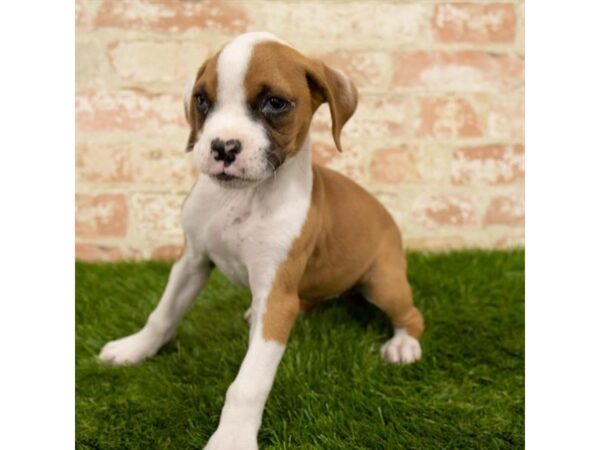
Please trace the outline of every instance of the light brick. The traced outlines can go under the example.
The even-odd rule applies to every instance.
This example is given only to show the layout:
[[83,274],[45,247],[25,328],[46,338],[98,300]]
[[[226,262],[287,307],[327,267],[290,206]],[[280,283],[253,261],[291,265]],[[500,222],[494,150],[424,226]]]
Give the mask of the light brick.
[[104,89],[115,81],[105,49],[105,43],[97,38],[93,33],[81,33],[76,36],[75,47],[75,58],[76,62],[75,69],[75,78],[77,91]]
[[120,27],[130,29],[146,29],[165,32],[180,32],[192,28],[221,32],[236,33],[245,31],[248,25],[248,19],[243,9],[237,7],[236,2],[217,0],[190,1],[156,0],[104,0],[99,8],[95,23],[96,27]]
[[183,141],[181,142],[174,142],[168,146],[150,145],[136,149],[132,154],[133,167],[132,169],[134,182],[159,186],[163,188],[172,187],[174,188],[183,186],[190,187],[194,177],[192,157],[191,153],[185,153],[181,145]]
[[76,196],[76,235],[82,237],[121,237],[126,235],[128,223],[128,211],[126,197],[120,194],[102,194],[97,196],[80,194]]
[[[364,141],[368,142],[389,140],[396,141],[407,133],[407,128],[409,124],[409,102],[405,97],[373,95],[366,94],[360,96],[357,108],[354,114],[344,127],[342,133],[342,138],[356,142]],[[314,130],[331,136],[331,121],[328,106],[324,105],[316,113]]]
[[363,93],[362,90],[359,94],[359,101],[355,112],[353,118],[359,121],[371,119],[382,119],[391,120],[396,123],[401,124],[407,120],[408,111],[410,99],[403,95],[391,94],[390,92],[378,93]]
[[78,178],[83,181],[93,183],[120,183],[132,181],[132,169],[130,157],[130,153],[125,146],[115,145],[104,145],[99,143],[90,145],[86,143],[78,143],[76,151],[76,166]]
[[412,250],[446,250],[463,248],[465,245],[465,241],[463,237],[455,235],[451,236],[437,236],[415,237],[411,237],[405,240],[405,248]]
[[155,260],[170,261],[176,261],[181,256],[183,249],[183,245],[172,244],[169,244],[156,247],[152,250],[151,258]]
[[517,53],[524,56],[525,52],[525,28],[524,24],[525,20],[525,4],[524,0],[520,0],[516,6],[518,21],[516,35],[515,41],[516,41],[515,45]]
[[418,197],[413,207],[413,212],[415,220],[427,227],[435,228],[441,226],[460,226],[475,224],[475,211],[474,206],[471,200],[465,196],[450,194],[442,194],[426,195],[428,194]]
[[523,246],[524,241],[525,237],[524,234],[519,232],[515,234],[510,234],[506,236],[503,236],[497,239],[494,243],[494,248],[499,249],[503,249],[518,248]]
[[524,149],[522,145],[496,146],[491,146],[459,149],[454,151],[451,171],[453,184],[486,184],[493,185],[514,183],[523,180],[525,167]]
[[481,137],[484,133],[484,120],[478,117],[476,110],[468,100],[463,98],[422,98],[420,104],[420,110],[418,119],[416,123],[417,135],[423,137],[430,137],[448,139]]
[[523,225],[525,216],[523,195],[519,193],[512,193],[512,194],[496,196],[490,202],[487,208],[484,218],[484,224],[489,225],[504,225],[519,226]]
[[85,4],[84,0],[76,0],[75,3],[75,15],[76,25],[79,29],[80,24],[81,24],[85,17]]
[[312,160],[318,164],[325,166],[331,161],[338,155],[338,151],[335,145],[328,144],[321,142],[316,141],[312,143],[312,149],[311,147],[312,155]]
[[[406,113],[403,107],[399,108],[396,116],[392,117],[388,116],[378,117],[371,113],[367,113],[368,108],[359,103],[356,113],[344,126],[342,133],[342,146],[349,141],[393,138],[397,138],[405,133],[406,117]],[[333,143],[332,132],[331,117],[328,105],[324,104],[318,109],[313,118],[311,126],[311,132],[321,140],[330,139]]]
[[389,86],[392,63],[390,58],[387,54],[378,52],[345,52],[344,51],[326,54],[316,55],[317,58],[322,60],[331,67],[341,71],[350,78],[357,88],[366,89],[375,89],[382,90]]
[[414,2],[409,4],[378,2],[375,6],[370,2],[256,2],[246,12],[251,16],[255,29],[266,29],[285,38],[294,37],[304,40],[310,39],[323,43],[329,48],[339,42],[353,40],[360,46],[366,41],[394,45],[411,44],[423,37],[428,25],[428,7]]
[[135,131],[127,133],[115,133],[85,134],[78,136],[76,150],[77,181],[96,185],[111,184],[124,184],[147,188],[158,188],[162,190],[179,190],[189,188],[195,178],[193,159],[192,153],[185,152],[184,148],[188,132],[183,131],[174,133],[142,133]]
[[97,5],[97,1],[87,0],[75,0],[75,23],[77,31],[90,31],[93,27],[93,21]]
[[100,261],[109,262],[125,260],[136,260],[140,258],[140,253],[136,250],[128,247],[104,245],[90,244],[77,243],[75,252],[77,260],[84,261]]
[[401,146],[397,147],[379,149],[374,152],[371,164],[371,176],[374,181],[379,182],[393,184],[418,181],[422,178],[418,168],[415,152],[409,146]]
[[524,63],[522,58],[509,54],[498,54],[474,51],[444,52],[436,51],[428,52],[421,51],[395,54],[395,72],[394,81],[397,86],[405,88],[426,88],[453,91],[509,90],[524,84]]
[[447,183],[449,176],[448,166],[449,156],[445,148],[439,145],[425,145],[406,144],[389,147],[378,148],[373,151],[370,167],[372,182],[378,184],[396,185],[402,183],[417,183],[424,185],[431,183]]
[[181,208],[186,195],[164,194],[156,194],[136,193],[131,198],[131,205],[135,226],[133,232],[135,236],[144,240],[157,242],[182,238],[181,221],[180,223]]
[[177,86],[182,92],[186,82],[194,76],[203,62],[215,49],[206,43],[201,41],[197,42],[177,41],[172,40],[164,42],[158,41],[141,41],[119,41],[111,43],[108,47],[108,56],[112,66],[117,74],[124,79],[142,84],[155,82],[168,83]]
[[390,138],[397,139],[403,135],[405,129],[404,124],[395,120],[363,119],[353,118],[348,121],[343,130],[342,135],[342,139],[346,139],[348,141],[365,139],[370,140],[374,138],[381,139],[381,140]]
[[314,161],[324,166],[337,171],[356,181],[364,183],[366,180],[367,173],[365,160],[366,154],[362,145],[356,144],[349,140],[343,143],[343,152],[339,153],[333,143],[333,139],[323,142],[318,140],[312,141],[312,156]]
[[444,3],[435,5],[432,21],[435,40],[448,43],[457,42],[465,42],[482,44],[493,43],[512,43],[515,39],[517,19],[514,5],[506,3],[491,3],[487,4],[465,3]]
[[513,140],[523,140],[525,132],[525,116],[524,93],[520,92],[514,95],[501,95],[495,96],[491,99],[488,116],[488,134],[491,138]]
[[159,94],[155,95],[130,90],[106,91],[86,91],[76,94],[76,126],[79,131],[96,131],[122,129],[127,130],[154,130],[167,127],[187,129],[183,109],[181,97],[172,95]]

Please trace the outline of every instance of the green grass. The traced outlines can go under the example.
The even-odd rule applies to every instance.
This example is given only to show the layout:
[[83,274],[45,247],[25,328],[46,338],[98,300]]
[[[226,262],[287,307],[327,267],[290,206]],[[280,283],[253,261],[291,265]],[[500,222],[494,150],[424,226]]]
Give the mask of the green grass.
[[[415,365],[400,367],[381,362],[378,352],[380,345],[392,334],[384,314],[357,298],[329,302],[298,320],[268,400],[259,439],[260,448],[287,449],[353,449],[524,448],[524,251],[518,250],[503,252],[469,251],[444,254],[409,254],[409,275],[416,302],[426,317],[426,330],[422,340],[423,359]],[[111,367],[100,364],[95,357],[106,341],[131,333],[141,326],[161,295],[171,266],[161,262],[98,264],[76,263],[76,431],[77,449],[182,449],[201,448],[217,426],[224,395],[243,358],[247,343],[247,326],[242,316],[250,300],[249,291],[231,286],[220,273],[214,272],[197,302],[182,323],[177,339],[141,366]]]

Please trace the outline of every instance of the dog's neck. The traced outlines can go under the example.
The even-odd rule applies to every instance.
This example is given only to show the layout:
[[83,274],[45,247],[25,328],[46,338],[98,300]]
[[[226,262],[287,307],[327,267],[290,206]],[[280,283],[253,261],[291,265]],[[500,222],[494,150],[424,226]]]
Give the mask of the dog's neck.
[[310,138],[307,136],[299,151],[292,157],[287,159],[274,173],[270,178],[256,187],[257,189],[271,191],[279,189],[303,189],[312,185],[312,170],[311,157]]

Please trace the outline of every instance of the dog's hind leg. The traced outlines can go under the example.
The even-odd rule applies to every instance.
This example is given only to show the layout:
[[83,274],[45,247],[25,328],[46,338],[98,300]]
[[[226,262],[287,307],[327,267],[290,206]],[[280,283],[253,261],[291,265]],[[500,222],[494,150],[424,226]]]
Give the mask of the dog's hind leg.
[[396,229],[388,233],[373,264],[360,283],[361,291],[365,298],[385,312],[394,327],[394,336],[381,347],[381,356],[389,362],[407,364],[417,361],[421,356],[421,349],[419,341],[424,328],[424,320],[419,310],[414,306],[411,288],[408,282],[406,270],[407,266],[402,247],[401,235]]

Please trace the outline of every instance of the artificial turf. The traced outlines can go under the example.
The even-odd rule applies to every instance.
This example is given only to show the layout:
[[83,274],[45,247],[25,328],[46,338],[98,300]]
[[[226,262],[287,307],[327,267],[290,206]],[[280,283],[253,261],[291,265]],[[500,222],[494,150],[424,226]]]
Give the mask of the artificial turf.
[[[379,356],[379,346],[392,334],[384,314],[355,296],[326,303],[297,321],[266,406],[259,438],[260,448],[285,449],[353,449],[524,448],[524,251],[466,251],[441,254],[409,253],[409,275],[416,303],[426,317],[426,330],[422,339],[423,359],[412,366],[400,367],[384,363]],[[76,447],[82,449],[201,449],[217,426],[225,391],[234,378],[246,350],[248,329],[242,316],[250,300],[250,292],[232,285],[216,270],[197,301],[180,326],[177,339],[141,366],[109,367],[95,359],[104,342],[139,330],[160,296],[168,276],[170,265],[162,262],[100,264],[76,263]]]

